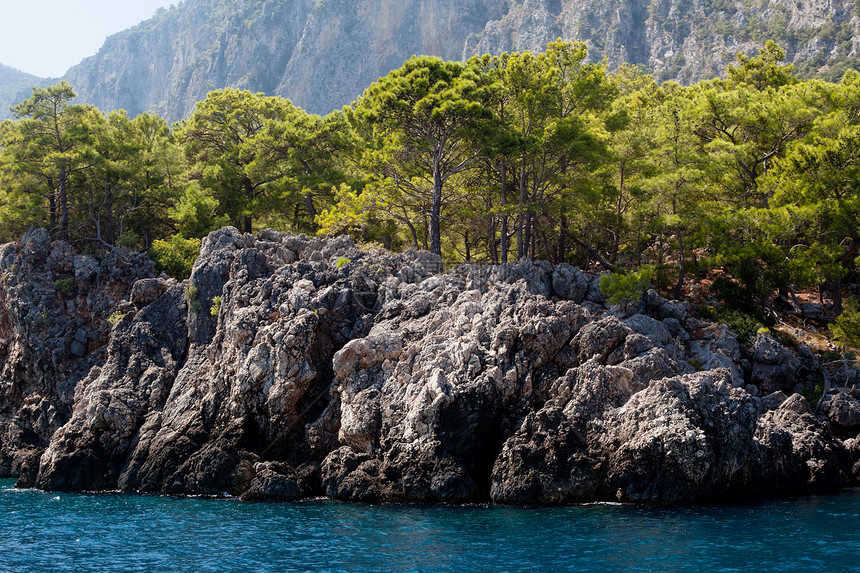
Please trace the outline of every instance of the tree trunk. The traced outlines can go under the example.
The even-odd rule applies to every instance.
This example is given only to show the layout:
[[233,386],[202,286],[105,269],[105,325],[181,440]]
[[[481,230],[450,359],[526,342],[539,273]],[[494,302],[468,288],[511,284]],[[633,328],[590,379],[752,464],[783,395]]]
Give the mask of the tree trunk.
[[313,201],[313,197],[311,193],[307,193],[304,197],[304,201],[305,205],[310,221],[310,228],[312,232],[316,232],[318,227],[315,221],[317,214]]
[[116,240],[113,221],[113,188],[109,181],[106,187],[106,209],[107,215],[106,219],[107,229],[107,237],[106,241],[112,245],[116,245]]
[[52,186],[51,192],[49,194],[49,225],[52,232],[56,229],[58,224],[57,215],[57,189]]
[[501,166],[501,205],[502,209],[501,222],[501,242],[500,246],[501,254],[501,263],[504,264],[508,262],[509,239],[508,234],[508,217],[506,209],[507,201],[507,171],[506,160],[503,156]]
[[430,217],[429,225],[430,245],[430,252],[437,255],[441,256],[441,237],[440,226],[443,182],[441,171],[440,158],[435,156],[433,168],[433,188]]
[[532,215],[528,209],[524,215],[525,220],[524,223],[523,239],[524,245],[522,256],[533,258],[532,216]]
[[66,171],[65,167],[61,168],[59,183],[60,198],[60,214],[61,218],[60,225],[60,240],[69,241],[69,216],[67,190],[67,182],[68,174]]
[[556,258],[550,247],[550,245],[546,233],[541,230],[535,231],[539,236],[542,244],[545,251],[545,255],[548,261],[553,265],[557,264]]
[[498,255],[495,222],[495,217],[489,214],[487,223],[488,241],[488,248],[490,260],[492,264],[498,264],[499,260]]
[[567,229],[567,224],[568,224],[566,216],[562,214],[560,217],[560,221],[558,237],[557,252],[557,262],[560,263],[565,262],[566,247],[565,242],[565,233]]
[[[246,176],[243,181],[245,191],[246,195],[245,199],[247,202],[251,202],[253,198],[254,194],[254,189],[251,180]],[[243,232],[248,233],[252,232],[252,214],[247,214],[243,216]]]
[[613,264],[617,263],[618,254],[619,254],[622,215],[623,198],[626,179],[624,166],[622,165],[619,174],[620,179],[619,186],[619,193],[616,205],[616,212],[615,227],[612,233],[613,236],[610,260]]
[[685,280],[685,252],[683,238],[683,233],[681,229],[678,229],[677,233],[679,246],[679,276],[678,281],[671,292],[671,298],[675,300],[680,299],[681,290]]
[[519,179],[519,194],[518,215],[517,228],[518,250],[518,260],[526,255],[526,248],[524,236],[524,227],[526,214],[524,210],[525,202],[525,181],[526,171],[525,156],[523,156]]

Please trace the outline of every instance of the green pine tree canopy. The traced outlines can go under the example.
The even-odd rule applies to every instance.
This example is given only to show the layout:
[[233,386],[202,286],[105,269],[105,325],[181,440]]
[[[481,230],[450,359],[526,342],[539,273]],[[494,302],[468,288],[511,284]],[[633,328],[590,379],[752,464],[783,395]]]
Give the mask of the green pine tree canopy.
[[[232,89],[212,91],[187,119],[171,127],[156,115],[129,116],[72,103],[76,94],[67,83],[33,90],[32,96],[12,109],[16,119],[0,123],[0,241],[12,241],[30,226],[41,226],[89,251],[126,246],[166,254],[227,223],[249,232],[267,227],[306,233],[349,234],[362,243],[379,243],[390,249],[417,247],[440,254],[446,262],[505,262],[524,257],[618,270],[654,265],[656,282],[676,298],[689,273],[721,267],[745,292],[758,295],[844,281],[856,273],[860,242],[860,74],[849,70],[839,82],[798,79],[779,46],[769,41],[756,57],[739,56],[724,77],[686,86],[656,82],[629,65],[609,74],[602,64],[588,63],[584,44],[555,41],[540,55],[527,52],[477,57],[463,64],[424,56],[412,58],[368,88],[352,105],[323,117],[307,113],[284,99]],[[189,268],[180,259],[169,268]]]

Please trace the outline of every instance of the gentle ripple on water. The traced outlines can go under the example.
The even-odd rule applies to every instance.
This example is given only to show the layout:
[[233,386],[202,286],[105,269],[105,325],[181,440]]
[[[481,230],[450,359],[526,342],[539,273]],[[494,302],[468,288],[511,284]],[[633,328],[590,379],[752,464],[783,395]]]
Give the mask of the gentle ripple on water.
[[401,572],[448,571],[697,571],[860,571],[858,528],[860,524],[860,489],[834,494],[742,505],[667,509],[604,505],[530,509],[473,506],[443,507],[344,504],[326,501],[280,504],[122,494],[61,494],[12,489],[13,481],[0,480],[0,571],[148,571],[241,572],[295,571],[346,572],[396,571]]

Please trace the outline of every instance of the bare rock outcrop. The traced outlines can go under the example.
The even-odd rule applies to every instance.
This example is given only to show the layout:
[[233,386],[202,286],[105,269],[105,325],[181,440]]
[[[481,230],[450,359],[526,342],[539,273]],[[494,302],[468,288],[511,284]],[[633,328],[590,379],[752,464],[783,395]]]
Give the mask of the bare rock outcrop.
[[[463,266],[442,273],[439,258],[414,250],[401,255],[357,249],[347,238],[319,239],[266,230],[251,236],[229,227],[209,234],[187,283],[143,277],[132,286],[126,281],[101,362],[80,366],[80,376],[67,391],[67,412],[35,447],[23,441],[8,451],[31,461],[15,468],[23,483],[49,489],[118,489],[196,494],[233,494],[248,500],[287,500],[316,495],[354,501],[564,503],[602,500],[647,503],[686,503],[755,494],[823,490],[858,483],[860,458],[857,396],[849,389],[830,389],[814,408],[792,391],[784,363],[815,367],[813,359],[760,334],[744,367],[738,342],[727,328],[694,318],[688,306],[647,292],[630,316],[608,306],[594,286],[599,280],[575,268],[523,261],[501,266]],[[75,281],[100,280],[96,260],[81,262]],[[37,259],[50,253],[49,243],[27,240],[22,245]],[[0,261],[17,247],[5,246]]]
[[68,243],[52,240],[45,229],[34,229],[25,234],[20,241],[0,246],[0,476],[20,476],[24,484],[32,483],[38,468],[39,458],[55,432],[69,420],[78,384],[105,362],[111,326],[109,319],[123,299],[127,298],[135,281],[154,275],[153,264],[145,254],[119,248],[101,260],[79,253]]

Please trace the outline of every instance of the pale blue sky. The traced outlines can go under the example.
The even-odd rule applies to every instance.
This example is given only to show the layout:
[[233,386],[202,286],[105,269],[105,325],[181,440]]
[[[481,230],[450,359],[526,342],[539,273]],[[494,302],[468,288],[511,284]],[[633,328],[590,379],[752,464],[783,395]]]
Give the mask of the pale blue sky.
[[3,24],[0,34],[0,63],[40,77],[60,77],[69,68],[88,56],[95,54],[102,45],[106,37],[150,18],[158,8],[178,4],[180,0],[0,0],[0,20]]

